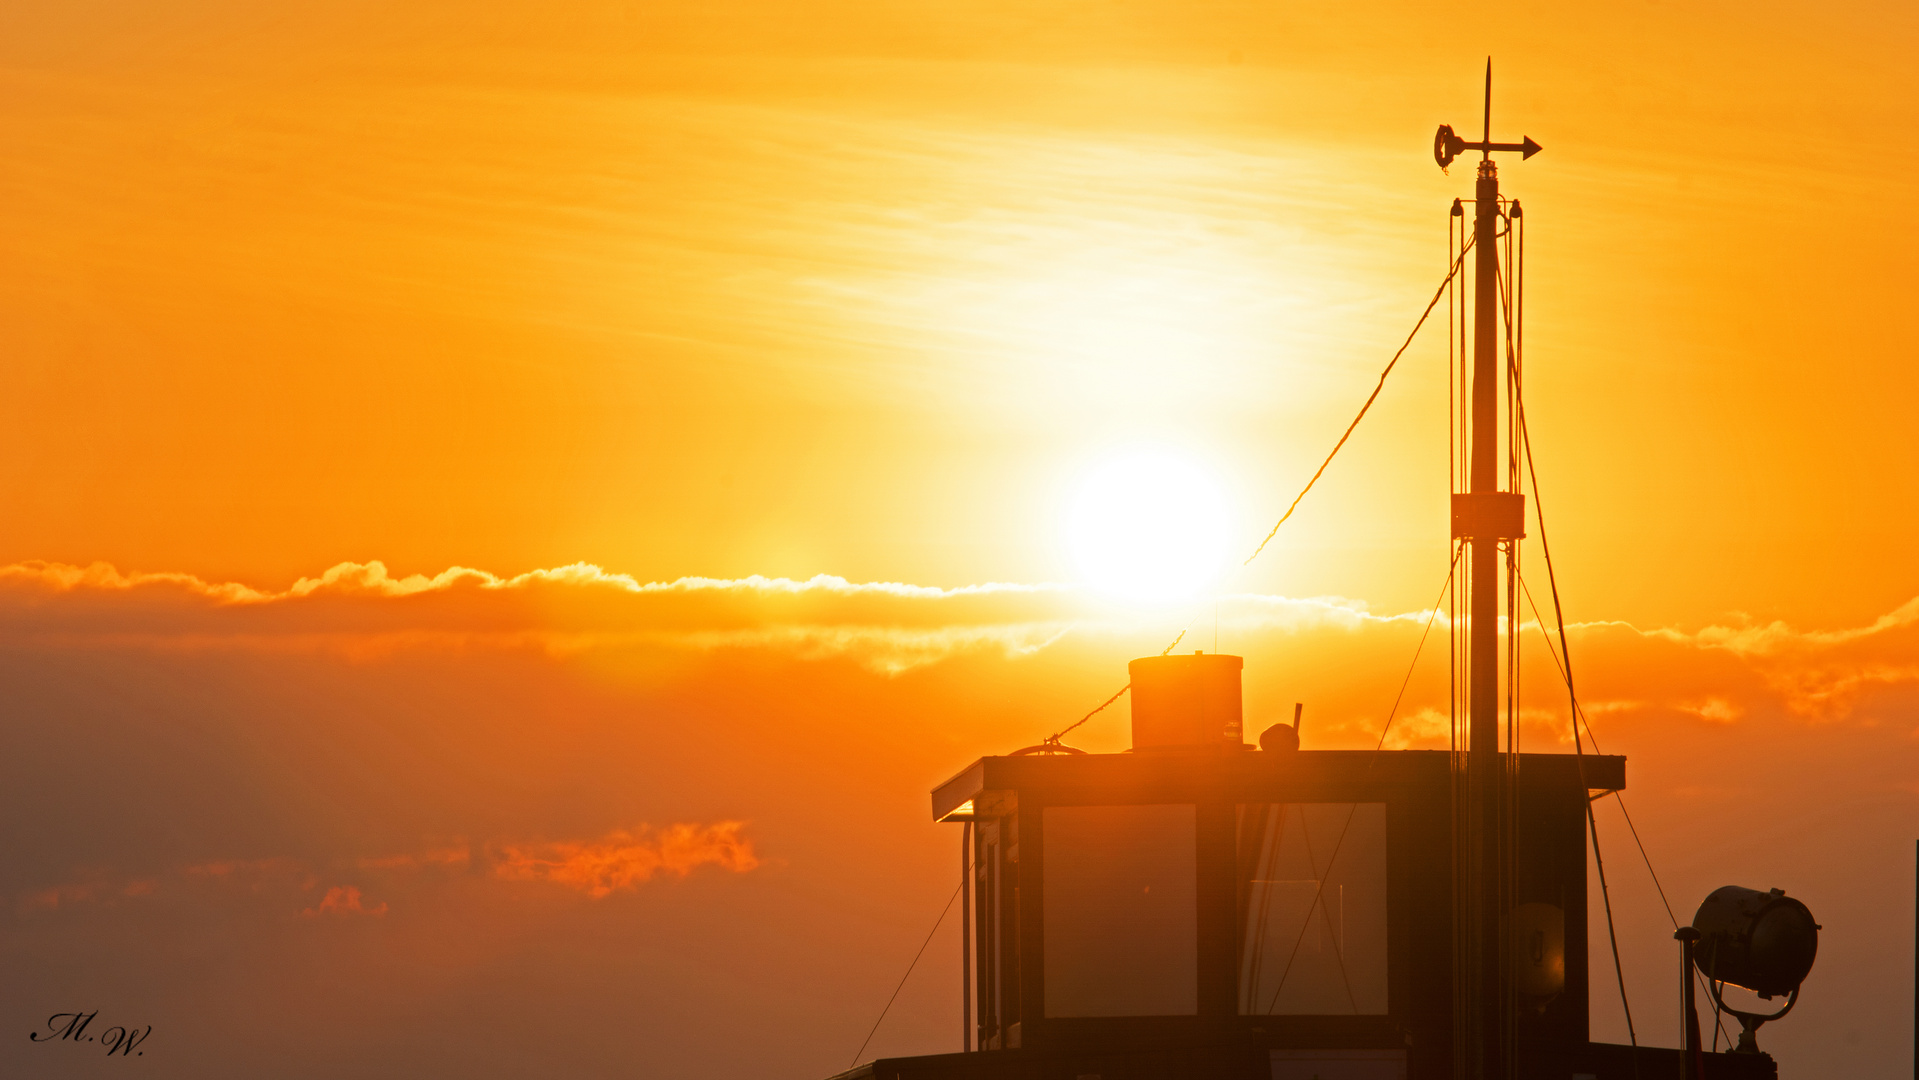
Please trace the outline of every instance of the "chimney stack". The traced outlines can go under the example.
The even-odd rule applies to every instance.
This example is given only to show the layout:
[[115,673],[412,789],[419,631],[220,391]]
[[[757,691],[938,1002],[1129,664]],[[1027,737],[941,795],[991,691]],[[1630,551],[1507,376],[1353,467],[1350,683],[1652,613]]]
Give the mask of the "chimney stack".
[[1133,745],[1135,751],[1240,748],[1243,744],[1241,678],[1243,657],[1197,652],[1189,655],[1165,655],[1134,659],[1129,665]]

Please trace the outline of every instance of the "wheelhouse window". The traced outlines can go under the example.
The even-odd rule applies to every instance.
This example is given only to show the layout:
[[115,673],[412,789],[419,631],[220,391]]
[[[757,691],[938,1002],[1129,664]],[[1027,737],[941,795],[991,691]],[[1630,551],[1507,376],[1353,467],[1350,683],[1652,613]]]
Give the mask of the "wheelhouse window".
[[1044,1005],[1048,1017],[1111,1017],[1196,1015],[1198,998],[1196,814],[1192,804],[1163,805],[1049,806],[1044,810]]
[[1238,923],[1240,944],[1239,1011],[1242,1015],[1384,1015],[1387,1010],[1386,816],[1384,803],[1250,803],[1237,806]]

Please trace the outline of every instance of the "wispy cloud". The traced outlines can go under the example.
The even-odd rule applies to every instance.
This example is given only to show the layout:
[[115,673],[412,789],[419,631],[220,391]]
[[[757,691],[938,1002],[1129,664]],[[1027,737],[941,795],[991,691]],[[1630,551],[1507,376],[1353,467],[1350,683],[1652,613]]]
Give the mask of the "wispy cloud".
[[1832,630],[1799,631],[1783,621],[1730,626],[1712,625],[1690,634],[1671,630],[1652,631],[1655,635],[1730,652],[1737,655],[1769,657],[1796,650],[1832,648],[1878,637],[1883,638],[1894,632],[1919,626],[1919,596],[1865,626]]
[[470,847],[463,845],[433,848],[418,852],[357,859],[354,864],[361,869],[386,870],[434,868],[454,870],[464,870],[470,865],[472,856]]
[[740,874],[760,865],[750,843],[740,836],[742,822],[721,822],[709,825],[677,824],[656,832],[646,829],[616,830],[595,841],[502,846],[498,849],[491,873],[501,880],[546,881],[570,887],[598,900],[618,890],[630,890],[663,872],[685,877],[702,865],[715,865]]
[[[126,876],[96,865],[66,883],[28,890],[16,896],[16,909],[24,915],[152,897],[170,889],[214,889],[213,895],[284,898],[313,893],[324,878],[350,868],[391,883],[423,870],[463,876],[478,863],[482,879],[498,882],[548,882],[574,889],[596,899],[635,888],[662,873],[683,877],[708,864],[740,874],[755,869],[760,863],[740,821],[721,821],[708,824],[680,823],[656,830],[646,825],[613,830],[597,838],[542,841],[498,841],[475,847],[464,843],[432,845],[411,852],[322,860],[323,865],[290,856],[212,860],[182,866],[163,876]],[[299,910],[303,917],[367,915],[383,916],[391,909],[385,900],[369,908],[360,884],[330,885],[320,900]]]
[[159,890],[160,880],[149,877],[118,878],[104,870],[96,867],[82,879],[25,892],[18,897],[16,907],[21,913],[48,912],[78,905],[102,905],[151,896]]
[[584,563],[505,577],[458,566],[434,575],[394,576],[378,561],[342,563],[277,592],[174,573],[124,573],[103,563],[87,567],[35,562],[0,568],[0,635],[55,645],[177,651],[333,652],[364,660],[416,649],[529,648],[561,655],[599,648],[774,649],[813,659],[848,656],[876,670],[895,673],[960,652],[990,649],[1021,656],[1054,642],[1074,622],[1073,591],[1063,586],[992,583],[946,588],[891,582],[856,583],[828,574],[801,580],[756,575],[737,579],[691,577],[648,583]]
[[285,857],[270,857],[257,859],[236,859],[218,860],[187,866],[181,872],[187,875],[256,886],[264,882],[301,876],[305,871],[300,861]]
[[98,884],[90,882],[72,882],[32,891],[20,897],[19,907],[23,911],[55,911],[62,906],[96,901],[102,895],[102,889]]
[[397,597],[459,589],[514,590],[546,584],[610,589],[633,594],[744,592],[791,595],[822,594],[847,596],[874,595],[930,600],[1001,594],[1033,594],[1065,591],[1065,586],[1043,584],[989,583],[947,588],[892,582],[853,583],[840,576],[820,574],[804,580],[756,575],[733,579],[688,576],[665,582],[642,582],[627,574],[613,573],[584,562],[503,577],[483,570],[455,566],[431,577],[421,574],[393,577],[382,561],[340,562],[316,577],[301,577],[283,591],[262,590],[242,584],[209,582],[197,576],[178,572],[122,572],[107,562],[84,566],[32,560],[0,567],[0,583],[54,592],[99,591],[122,592],[171,589],[226,604],[266,604],[325,594]]
[[388,903],[382,902],[371,908],[364,906],[361,888],[354,886],[336,886],[329,889],[318,905],[304,909],[300,913],[302,917],[313,918],[324,916],[342,917],[363,916],[377,917],[384,916],[389,910]]

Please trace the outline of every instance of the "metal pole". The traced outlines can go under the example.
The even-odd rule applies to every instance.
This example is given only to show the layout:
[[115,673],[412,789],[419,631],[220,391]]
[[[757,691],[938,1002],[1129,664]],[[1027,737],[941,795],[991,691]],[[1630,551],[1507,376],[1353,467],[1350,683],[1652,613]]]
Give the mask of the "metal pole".
[[961,850],[962,956],[962,1053],[972,1050],[973,1027],[972,1014],[971,875],[973,836],[973,823],[967,820],[963,825]]
[[1681,1022],[1682,1042],[1680,1080],[1703,1080],[1703,1055],[1693,975],[1696,943],[1701,937],[1701,932],[1690,925],[1676,930],[1674,937],[1681,942]]
[[1499,233],[1503,218],[1494,152],[1520,152],[1524,161],[1542,148],[1528,137],[1517,143],[1493,143],[1490,130],[1491,60],[1487,60],[1482,140],[1476,143],[1463,140],[1449,125],[1440,125],[1434,140],[1434,160],[1443,170],[1468,149],[1481,151],[1475,190],[1472,367],[1466,492],[1454,494],[1454,535],[1469,544],[1465,614],[1468,623],[1467,688],[1468,723],[1463,799],[1455,803],[1460,837],[1454,848],[1455,866],[1455,1080],[1505,1080],[1516,1071],[1518,1014],[1508,970],[1512,945],[1507,939],[1507,914],[1511,901],[1511,852],[1508,761],[1500,752],[1500,546],[1524,536],[1524,496],[1498,490],[1499,400],[1501,395]]
[[[1491,1080],[1505,1076],[1503,1025],[1504,1005],[1501,927],[1501,764],[1499,756],[1499,544],[1488,525],[1481,523],[1471,541],[1469,740],[1468,771],[1474,818],[1470,832],[1476,866],[1473,914],[1477,924],[1476,957],[1479,1076]],[[1476,184],[1474,318],[1470,491],[1475,494],[1497,491],[1498,405],[1500,393],[1498,342],[1498,250],[1499,192],[1496,166],[1489,158],[1480,162]]]

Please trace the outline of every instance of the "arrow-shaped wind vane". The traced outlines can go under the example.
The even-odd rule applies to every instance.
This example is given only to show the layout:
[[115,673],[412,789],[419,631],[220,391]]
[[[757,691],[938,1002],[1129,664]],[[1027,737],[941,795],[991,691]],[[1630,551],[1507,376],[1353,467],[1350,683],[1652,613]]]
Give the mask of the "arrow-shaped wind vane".
[[1479,150],[1487,158],[1493,152],[1520,152],[1524,161],[1541,150],[1541,146],[1529,137],[1523,137],[1520,143],[1494,143],[1490,138],[1491,61],[1489,57],[1486,74],[1484,138],[1478,142],[1468,142],[1459,136],[1450,125],[1441,125],[1436,134],[1434,144],[1434,157],[1441,169],[1447,168],[1458,155],[1469,150]]

